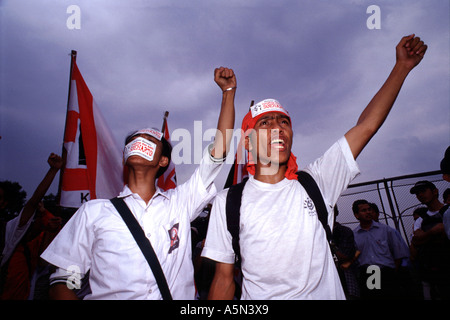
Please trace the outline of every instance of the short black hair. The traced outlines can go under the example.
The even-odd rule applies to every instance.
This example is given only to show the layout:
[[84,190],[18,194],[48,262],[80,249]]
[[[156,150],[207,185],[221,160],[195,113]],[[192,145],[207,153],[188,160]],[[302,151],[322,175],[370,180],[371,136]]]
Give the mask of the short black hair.
[[376,213],[380,213],[380,211],[377,205],[378,204],[372,203],[369,204]]
[[[162,156],[164,156],[168,158],[168,163],[170,163],[171,159],[172,147],[170,143],[163,137],[161,137],[162,147]],[[160,167],[156,175],[156,179],[163,175],[167,169],[169,165],[168,165],[164,167]],[[137,130],[128,135],[125,139],[125,145],[127,145],[136,134],[139,131]]]
[[361,200],[357,200],[353,202],[352,209],[353,213],[356,214],[359,212],[359,205],[364,204],[368,204],[370,207],[370,203],[367,200],[363,199],[359,199]]
[[162,151],[162,156],[164,156],[168,158],[168,165],[164,167],[160,167],[156,175],[156,178],[158,178],[163,175],[168,168],[171,160],[172,147],[170,143],[163,137],[162,136],[161,141],[163,146]]
[[445,201],[450,194],[450,188],[447,188],[443,193],[443,197],[444,203]]

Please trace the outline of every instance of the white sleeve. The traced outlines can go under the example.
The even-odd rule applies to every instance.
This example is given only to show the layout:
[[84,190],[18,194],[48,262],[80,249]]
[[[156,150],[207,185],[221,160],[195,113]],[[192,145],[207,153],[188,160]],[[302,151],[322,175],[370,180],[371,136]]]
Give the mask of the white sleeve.
[[204,248],[201,255],[217,262],[233,264],[235,261],[235,254],[232,245],[232,237],[227,228],[225,206],[228,189],[222,191],[217,194],[212,205],[207,235]]
[[54,273],[51,274],[49,278],[49,282],[50,286],[58,283],[62,283],[67,285],[69,289],[80,289],[81,287],[81,280],[83,279],[84,275],[85,274],[80,273],[78,268],[72,268],[68,270],[61,268],[57,268]]
[[84,274],[90,269],[91,263],[91,257],[94,238],[91,222],[92,217],[96,212],[89,212],[89,207],[96,200],[93,200],[82,205],[79,209],[66,224],[42,254],[41,257],[54,266],[67,270],[80,270],[77,272]]
[[413,232],[421,228],[421,225],[423,221],[423,218],[422,217],[418,217],[414,222],[413,227]]
[[212,186],[214,186],[213,182],[219,174],[223,164],[225,162],[225,158],[219,159],[215,158],[210,154],[213,146],[212,142],[208,147],[198,168],[200,177],[203,184],[208,191]]
[[214,181],[220,172],[225,159],[216,159],[211,156],[210,151],[211,145],[205,152],[199,165],[191,177],[184,183],[178,186],[174,189],[169,190],[168,193],[171,197],[177,197],[174,201],[178,206],[183,208],[189,214],[191,222],[200,214],[203,209],[212,199],[217,192]]
[[[360,172],[347,141],[345,137],[342,137],[326,151],[324,155],[305,168],[305,170],[313,176],[320,189],[329,213],[333,213],[333,208],[343,191],[347,188],[350,183]],[[329,214],[329,222],[331,228],[333,225],[333,214]]]
[[22,214],[23,208],[19,215],[13,219],[7,222],[5,230],[5,243],[3,251],[0,255],[2,256],[1,263],[2,266],[8,261],[15,249],[17,245],[20,241],[29,228],[34,218],[34,214],[30,218],[25,225],[19,226],[20,221]]

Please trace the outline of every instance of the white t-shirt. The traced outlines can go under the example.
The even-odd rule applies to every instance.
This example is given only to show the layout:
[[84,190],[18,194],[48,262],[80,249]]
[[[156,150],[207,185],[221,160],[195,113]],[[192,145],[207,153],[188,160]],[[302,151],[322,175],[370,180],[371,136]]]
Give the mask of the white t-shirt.
[[[285,179],[276,184],[269,184],[257,181],[251,175],[243,191],[240,220],[240,242],[243,279],[241,300],[294,299],[346,299],[344,294],[329,247],[324,229],[317,216],[315,208],[308,206],[311,202],[306,192],[298,181]],[[320,158],[304,169],[313,176],[320,188],[329,212],[328,224],[333,227],[333,207],[342,192],[359,172],[358,168],[345,137],[338,141]],[[235,255],[232,246],[232,238],[227,229],[225,207],[227,190],[218,193],[213,204],[205,247],[201,255],[223,263],[234,263]]]
[[6,225],[5,232],[5,245],[3,251],[1,254],[1,267],[7,262],[14,252],[18,244],[22,238],[28,230],[34,218],[34,213],[23,226],[19,226],[20,220],[23,212],[23,208],[18,216],[8,221]]
[[[74,271],[80,272],[82,277],[90,269],[89,282],[92,294],[87,295],[84,299],[113,299],[130,300],[161,299],[161,295],[151,269],[122,218],[109,200],[92,200],[81,206],[48,247],[41,257],[50,263],[60,268],[52,277],[52,280],[60,276],[72,275]],[[148,204],[126,186],[120,194],[145,232],[160,262],[173,298],[178,299],[195,299],[195,291],[191,253],[190,224],[217,192],[213,182],[220,170],[222,161],[216,162],[205,153],[199,166],[189,180],[175,189],[162,192],[158,189]]]

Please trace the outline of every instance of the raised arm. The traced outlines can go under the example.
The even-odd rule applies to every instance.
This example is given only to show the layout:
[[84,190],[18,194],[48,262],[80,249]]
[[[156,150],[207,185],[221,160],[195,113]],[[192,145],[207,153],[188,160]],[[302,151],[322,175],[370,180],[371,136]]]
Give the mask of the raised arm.
[[214,144],[211,154],[214,158],[224,158],[229,150],[232,134],[232,130],[234,129],[235,115],[234,102],[237,83],[235,75],[232,69],[221,67],[215,69],[214,76],[215,81],[222,91],[222,101]]
[[386,81],[361,114],[356,125],[345,134],[345,135],[355,159],[378,130],[386,119],[390,111],[407,76],[412,69],[420,63],[427,49],[427,45],[413,34],[402,38],[396,48],[396,63]]
[[48,164],[51,166],[43,179],[34,192],[32,196],[25,205],[20,218],[19,226],[24,226],[32,216],[38,207],[39,203],[45,195],[49,188],[58,171],[61,169],[63,162],[61,157],[55,154],[51,153],[48,159]]

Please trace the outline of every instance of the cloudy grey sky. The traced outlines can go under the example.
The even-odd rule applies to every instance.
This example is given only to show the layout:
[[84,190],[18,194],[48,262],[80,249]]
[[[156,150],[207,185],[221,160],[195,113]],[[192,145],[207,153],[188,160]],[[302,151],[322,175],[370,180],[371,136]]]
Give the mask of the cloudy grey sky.
[[[236,123],[237,128],[252,99],[276,98],[291,112],[295,134],[293,151],[301,168],[317,158],[355,123],[360,113],[383,83],[395,63],[395,47],[401,37],[413,33],[423,38],[429,48],[424,60],[409,76],[387,121],[358,159],[362,174],[353,182],[360,182],[439,169],[439,162],[450,142],[450,53],[449,0],[420,0],[374,1],[342,0],[338,1],[202,0],[177,1],[173,0],[82,1],[74,0],[2,0],[0,4],[0,162],[0,178],[19,182],[30,196],[48,169],[47,158],[51,152],[61,153],[65,119],[71,50],[78,50],[77,65],[120,145],[131,130],[151,126],[161,127],[164,110],[170,111],[169,129],[183,128],[194,134],[194,121],[202,121],[203,132],[216,126],[221,94],[213,79],[213,68],[220,66],[232,67],[237,74]],[[366,23],[372,14],[366,12],[370,4],[380,7],[380,29],[369,29]],[[66,9],[73,4],[80,8],[80,29],[69,29],[66,24],[71,15]],[[178,181],[183,183],[193,171],[196,165],[178,165],[177,170]],[[230,166],[225,166],[216,186],[221,189]],[[57,178],[50,191],[56,193]]]

